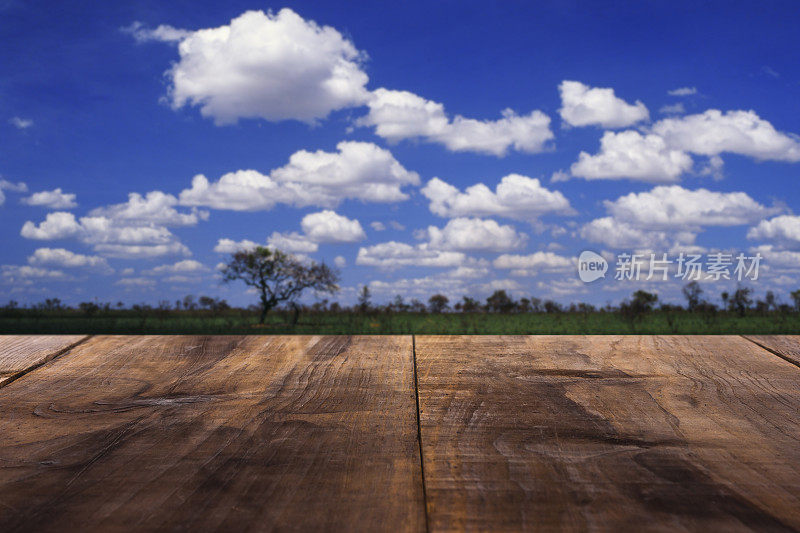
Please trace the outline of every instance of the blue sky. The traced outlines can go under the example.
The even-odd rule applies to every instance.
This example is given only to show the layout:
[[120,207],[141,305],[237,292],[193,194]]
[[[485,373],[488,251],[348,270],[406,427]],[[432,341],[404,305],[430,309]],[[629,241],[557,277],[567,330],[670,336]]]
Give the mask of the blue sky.
[[[194,294],[218,295],[240,305],[252,299],[241,286],[220,286],[215,269],[231,250],[256,244],[277,246],[310,259],[341,265],[343,302],[350,302],[359,285],[368,283],[380,302],[399,294],[423,299],[435,292],[483,297],[499,287],[521,295],[604,304],[643,286],[675,301],[685,280],[622,282],[609,277],[587,285],[578,280],[575,260],[583,249],[599,252],[613,263],[619,253],[761,254],[764,260],[755,291],[775,290],[787,300],[800,268],[800,189],[795,184],[800,158],[800,108],[795,104],[800,82],[796,58],[798,11],[793,3],[643,2],[434,3],[260,3],[140,2],[131,5],[8,1],[0,4],[0,141],[1,288],[6,298],[31,303],[53,295],[71,303],[92,299],[154,302]],[[735,285],[735,280],[701,280],[710,298]]]

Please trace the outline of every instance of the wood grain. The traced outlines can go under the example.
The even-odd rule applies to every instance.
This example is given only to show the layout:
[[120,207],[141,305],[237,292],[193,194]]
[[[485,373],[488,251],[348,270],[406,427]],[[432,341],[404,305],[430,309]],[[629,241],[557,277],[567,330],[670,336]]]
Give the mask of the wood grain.
[[613,336],[575,337],[475,337],[415,337],[423,456],[431,530],[517,530],[689,531],[800,530],[800,369],[740,337],[660,337]]
[[426,527],[416,423],[411,337],[94,337],[62,357],[20,379],[0,391],[0,531],[127,530],[179,529],[197,531],[288,530],[418,531]]
[[746,335],[745,337],[768,350],[800,367],[800,335]]
[[0,335],[0,388],[6,383],[16,378],[21,374],[45,362],[86,338],[84,335]]

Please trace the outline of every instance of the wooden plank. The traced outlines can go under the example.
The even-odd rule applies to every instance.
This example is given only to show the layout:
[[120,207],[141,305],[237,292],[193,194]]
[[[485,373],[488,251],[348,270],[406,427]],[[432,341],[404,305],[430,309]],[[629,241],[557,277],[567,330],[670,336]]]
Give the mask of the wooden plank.
[[777,355],[800,367],[800,335],[746,335],[745,337]]
[[418,531],[426,527],[417,434],[411,337],[161,337],[95,337],[0,393],[0,530],[128,530],[179,529],[203,531],[282,530],[380,530]]
[[0,335],[0,387],[22,374],[43,363],[86,338],[86,335]]
[[616,336],[574,337],[432,337],[416,337],[423,457],[430,524],[433,531],[462,530],[691,530],[695,531],[798,530],[800,520],[800,370],[740,337]]

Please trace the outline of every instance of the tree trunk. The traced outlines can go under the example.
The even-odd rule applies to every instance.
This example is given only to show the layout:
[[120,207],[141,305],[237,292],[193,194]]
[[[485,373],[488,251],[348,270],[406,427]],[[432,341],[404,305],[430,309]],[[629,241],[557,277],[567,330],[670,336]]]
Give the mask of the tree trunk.
[[266,317],[268,312],[270,308],[265,290],[262,289],[261,294],[261,305],[260,324],[265,324]]

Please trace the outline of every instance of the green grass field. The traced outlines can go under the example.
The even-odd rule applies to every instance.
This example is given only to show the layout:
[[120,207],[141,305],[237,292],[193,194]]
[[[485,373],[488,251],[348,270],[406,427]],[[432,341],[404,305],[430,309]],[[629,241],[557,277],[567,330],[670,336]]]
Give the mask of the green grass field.
[[215,315],[203,312],[187,312],[139,315],[129,312],[119,312],[90,316],[74,313],[42,313],[0,317],[0,334],[52,334],[75,333],[98,334],[410,334],[692,334],[800,334],[800,313],[751,313],[743,317],[727,312],[709,314],[657,310],[633,320],[617,312],[563,313],[380,313],[325,312],[301,314],[296,325],[291,324],[291,313],[271,313],[265,325],[259,325],[257,314],[236,311]]

